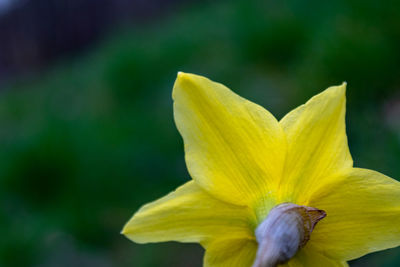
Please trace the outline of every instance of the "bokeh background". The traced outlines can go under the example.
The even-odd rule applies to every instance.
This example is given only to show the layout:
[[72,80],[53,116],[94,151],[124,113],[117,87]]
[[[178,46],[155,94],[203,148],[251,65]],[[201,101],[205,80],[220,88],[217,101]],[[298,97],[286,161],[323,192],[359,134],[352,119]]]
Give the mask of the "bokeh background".
[[[0,0],[0,266],[27,267],[77,266],[116,267],[141,266],[201,267],[203,250],[197,245],[173,243],[142,245],[132,243],[119,234],[123,225],[142,204],[162,196],[189,179],[184,162],[183,145],[173,121],[171,91],[178,70],[200,74],[225,84],[243,96],[266,107],[278,118],[327,87],[348,81],[347,127],[350,147],[356,166],[374,169],[400,179],[400,0],[282,1],[82,0]],[[352,262],[350,266],[400,266],[400,248],[372,254]]]

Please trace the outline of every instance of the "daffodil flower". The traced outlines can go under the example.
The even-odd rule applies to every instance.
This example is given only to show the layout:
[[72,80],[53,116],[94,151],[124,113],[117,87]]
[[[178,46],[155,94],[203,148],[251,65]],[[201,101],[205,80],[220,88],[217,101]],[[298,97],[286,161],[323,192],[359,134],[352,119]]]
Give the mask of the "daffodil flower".
[[[309,101],[290,112],[279,121],[265,109],[239,96],[223,85],[193,74],[179,73],[173,91],[175,122],[184,142],[186,164],[192,180],[183,185],[171,193],[141,208],[124,227],[122,233],[135,242],[140,243],[172,241],[200,243],[205,249],[204,266],[217,267],[286,266],[303,266],[328,267],[347,266],[346,262],[372,252],[400,245],[400,183],[378,172],[354,167],[348,146],[345,128],[345,84],[331,87],[313,97]],[[280,256],[272,263],[267,262],[273,258]]]

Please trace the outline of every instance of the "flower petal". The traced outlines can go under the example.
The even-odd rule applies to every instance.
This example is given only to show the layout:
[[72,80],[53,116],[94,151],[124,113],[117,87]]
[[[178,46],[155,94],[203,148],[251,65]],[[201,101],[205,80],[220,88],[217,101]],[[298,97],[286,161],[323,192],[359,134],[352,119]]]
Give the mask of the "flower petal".
[[253,228],[251,220],[252,216],[247,208],[234,205],[223,202],[213,197],[198,186],[194,181],[190,181],[173,192],[158,200],[142,207],[130,220],[125,226],[122,233],[135,242],[140,243],[170,241],[193,242],[203,242],[219,236],[226,236],[251,237]]
[[348,267],[348,264],[345,262],[336,261],[325,256],[320,253],[319,253],[308,245],[307,244],[304,248],[300,249],[298,253],[289,262],[282,266],[289,267],[318,267],[322,266],[327,267]]
[[206,253],[204,259],[204,267],[251,267],[254,261],[257,250],[257,245],[256,241],[247,239],[224,239],[222,240],[218,240],[209,244],[206,248]]
[[280,123],[286,134],[288,145],[288,150],[283,177],[280,188],[281,198],[281,202],[289,201],[293,201],[297,204],[303,204],[309,196],[308,192],[317,184],[325,183],[330,176],[341,169],[350,168],[353,163],[348,147],[347,138],[345,128],[345,91],[346,83],[342,84],[344,85],[331,87],[310,99],[307,103],[299,107],[286,115],[280,122]]
[[193,179],[202,187],[219,198],[229,202],[244,205],[274,189],[282,171],[286,147],[285,137],[277,120],[265,109],[237,95],[223,85],[213,82],[206,78],[191,74],[179,73],[173,89],[174,113],[176,125],[184,140],[186,161],[188,169]]
[[311,236],[311,242],[326,255],[344,260],[349,260],[357,258],[371,252],[394,247],[400,245],[400,182],[374,171],[354,168],[346,171],[338,177],[330,185],[320,188],[314,195],[309,205],[317,207],[327,212],[327,217],[321,220]]

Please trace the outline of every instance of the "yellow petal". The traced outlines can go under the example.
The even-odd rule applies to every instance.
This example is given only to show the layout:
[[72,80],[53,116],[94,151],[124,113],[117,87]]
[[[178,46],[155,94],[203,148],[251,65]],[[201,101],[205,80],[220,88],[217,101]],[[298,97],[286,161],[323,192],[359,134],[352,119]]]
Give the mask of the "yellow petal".
[[325,210],[328,216],[322,220],[318,224],[311,236],[311,241],[313,245],[325,254],[337,259],[348,260],[355,259],[368,253],[394,247],[400,245],[400,183],[384,175],[374,171],[354,168],[350,169],[334,179],[336,181],[324,187],[321,187],[314,195],[309,205]]
[[286,134],[288,145],[288,150],[283,177],[280,185],[281,202],[290,201],[299,204],[305,203],[310,193],[316,184],[326,183],[331,175],[340,170],[352,167],[353,162],[348,147],[345,129],[345,91],[346,83],[342,84],[344,85],[331,87],[310,99],[307,103],[299,107],[288,114],[280,121],[280,123]]
[[239,204],[248,204],[261,195],[267,197],[274,189],[282,171],[286,147],[284,134],[277,120],[265,109],[237,95],[223,85],[213,82],[206,78],[191,74],[179,73],[173,89],[174,113],[176,125],[184,140],[186,164],[193,179],[201,186],[215,196],[229,202]]
[[204,267],[251,267],[254,261],[257,250],[257,244],[254,240],[242,239],[223,239],[210,243],[206,248],[206,253],[204,259]]
[[308,245],[307,244],[304,248],[300,249],[298,253],[287,263],[283,265],[278,267],[322,267],[320,266],[327,267],[348,267],[348,263],[335,260],[334,260],[323,255]]
[[203,242],[219,236],[229,236],[252,237],[253,233],[251,229],[255,227],[251,225],[252,216],[246,208],[237,206],[220,201],[201,189],[193,180],[180,187],[175,191],[160,199],[144,206],[135,214],[125,226],[122,233],[135,242],[140,243],[170,241],[193,242]]

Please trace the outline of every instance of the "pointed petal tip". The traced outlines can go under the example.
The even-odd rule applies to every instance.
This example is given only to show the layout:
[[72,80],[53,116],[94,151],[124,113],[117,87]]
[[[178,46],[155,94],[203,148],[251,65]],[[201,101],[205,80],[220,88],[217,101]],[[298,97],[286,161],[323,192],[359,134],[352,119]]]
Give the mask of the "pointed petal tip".
[[182,78],[187,74],[185,72],[179,71],[177,73],[177,78]]
[[345,93],[347,89],[347,82],[345,81],[344,80],[340,86],[343,90],[344,92]]
[[175,80],[185,81],[190,80],[203,79],[210,80],[204,76],[196,74],[180,71],[178,71],[177,74],[177,79]]
[[178,90],[178,91],[186,88],[186,86],[184,86],[184,84],[189,82],[190,83],[192,79],[191,78],[195,75],[193,74],[187,73],[180,71],[178,71],[176,80],[175,81],[173,88],[172,95],[172,97],[174,100],[177,93],[176,91]]
[[120,232],[120,234],[121,234],[129,238],[130,239],[132,238],[127,236],[129,235],[132,236],[134,233],[135,235],[135,230],[134,225],[132,228],[132,220],[134,220],[136,213],[134,216],[127,221]]
[[[346,96],[346,94],[347,82],[343,81],[340,85],[331,86],[327,89],[320,94],[328,93],[326,94],[327,95],[341,97],[341,98]],[[327,92],[331,92],[329,93]]]
[[182,81],[183,80],[187,80],[191,78],[192,77],[197,76],[194,74],[188,73],[180,71],[178,71],[177,74],[177,79],[175,80],[179,81],[178,80]]
[[122,235],[126,238],[132,241],[133,242],[140,244],[148,243],[146,239],[141,238],[138,236],[137,236],[135,231],[131,229],[129,231],[127,226],[124,226],[120,233]]
[[183,80],[185,80],[186,75],[187,77],[186,73],[182,72],[183,71],[178,71],[177,74],[177,76],[173,86],[172,95],[172,99],[175,100],[176,93],[176,89],[177,91],[180,83],[181,84]]
[[183,92],[188,92],[191,90],[205,90],[201,88],[204,87],[204,82],[208,82],[206,83],[212,82],[207,78],[203,76],[195,74],[180,71],[177,73],[177,77],[174,84],[172,92],[172,99],[174,100]]
[[346,91],[347,83],[348,82],[344,81],[339,85],[335,86],[332,87],[335,87],[342,91],[343,92],[345,92]]
[[125,235],[125,237],[128,233],[127,229],[127,225],[126,224],[120,232],[121,235]]

